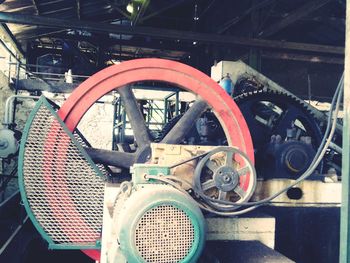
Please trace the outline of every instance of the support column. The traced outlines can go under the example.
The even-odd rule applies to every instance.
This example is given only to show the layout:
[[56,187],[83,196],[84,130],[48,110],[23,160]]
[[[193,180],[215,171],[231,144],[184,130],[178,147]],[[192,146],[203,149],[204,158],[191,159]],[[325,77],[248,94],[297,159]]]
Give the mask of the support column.
[[340,258],[339,262],[350,262],[350,230],[349,232],[350,224],[350,211],[349,207],[350,201],[350,196],[349,192],[350,186],[350,169],[349,171],[350,163],[350,110],[350,0],[347,0],[346,9],[346,32],[345,55],[344,87],[344,110],[343,143],[342,166],[342,197],[341,218],[340,241]]

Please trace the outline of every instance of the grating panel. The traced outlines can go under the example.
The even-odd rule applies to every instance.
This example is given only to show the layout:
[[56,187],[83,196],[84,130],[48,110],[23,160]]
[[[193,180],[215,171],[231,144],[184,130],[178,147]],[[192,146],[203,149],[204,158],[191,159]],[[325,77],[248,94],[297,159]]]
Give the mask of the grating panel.
[[33,118],[27,134],[27,138],[23,145],[23,159],[22,164],[23,182],[23,191],[29,207],[29,212],[31,212],[45,234],[55,244],[63,244],[67,246],[73,246],[77,248],[89,246],[95,246],[96,240],[100,239],[101,228],[102,224],[104,181],[100,171],[89,160],[85,153],[80,150],[74,137],[68,134],[48,105],[41,104]]
[[146,212],[140,219],[136,227],[135,234],[135,243],[138,251],[143,259],[147,262],[168,263],[179,262],[187,256],[191,250],[194,240],[194,227],[188,215],[183,211],[171,205],[160,205]]

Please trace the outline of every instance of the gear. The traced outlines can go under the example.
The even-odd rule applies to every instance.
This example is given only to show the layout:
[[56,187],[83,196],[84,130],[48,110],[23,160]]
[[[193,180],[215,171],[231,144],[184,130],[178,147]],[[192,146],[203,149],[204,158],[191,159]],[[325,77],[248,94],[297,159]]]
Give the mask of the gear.
[[[306,106],[297,99],[290,95],[273,91],[261,90],[243,94],[234,98],[242,113],[249,127],[252,136],[256,159],[256,167],[259,176],[266,179],[273,178],[289,178],[294,179],[301,175],[307,168],[322,140],[322,133],[318,122],[312,113]],[[299,154],[294,153],[302,153],[303,158],[299,158]],[[318,169],[321,173],[322,165]]]
[[[266,139],[267,128],[271,135],[278,134],[285,138],[287,135],[287,129],[292,128],[292,122],[304,131],[303,135],[311,136],[313,145],[318,146],[322,139],[322,133],[318,123],[315,117],[305,104],[295,97],[287,94],[274,91],[262,90],[251,92],[242,94],[234,98],[249,125],[250,130],[253,135],[253,141],[254,145],[260,145],[260,142],[266,143],[270,141],[270,136]],[[261,128],[265,129],[264,136],[261,133]],[[260,127],[260,129],[251,129],[254,127]],[[263,116],[263,119],[258,118]],[[298,120],[298,123],[293,121]],[[260,137],[266,137],[264,139]]]

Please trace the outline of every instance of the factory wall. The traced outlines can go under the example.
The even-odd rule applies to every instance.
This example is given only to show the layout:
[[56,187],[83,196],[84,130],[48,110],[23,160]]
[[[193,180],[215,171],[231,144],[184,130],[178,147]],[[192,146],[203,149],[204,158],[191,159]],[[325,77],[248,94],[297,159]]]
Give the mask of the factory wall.
[[78,128],[85,137],[90,143],[92,147],[111,150],[112,148],[112,144],[113,114],[114,106],[109,103],[96,103],[90,108],[83,118],[79,124]]

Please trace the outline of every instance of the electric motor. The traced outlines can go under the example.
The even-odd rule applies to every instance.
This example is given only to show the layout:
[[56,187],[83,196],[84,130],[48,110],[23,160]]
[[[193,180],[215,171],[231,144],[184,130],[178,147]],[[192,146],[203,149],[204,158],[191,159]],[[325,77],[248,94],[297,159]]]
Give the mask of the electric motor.
[[205,240],[205,222],[202,214],[196,203],[190,197],[171,186],[160,184],[139,184],[133,187],[131,183],[123,184],[123,185],[116,201],[113,213],[113,219],[111,228],[115,227],[115,231],[112,235],[110,240],[116,240],[118,243],[111,246],[120,247],[115,250],[111,249],[108,255],[108,262],[118,262],[123,255],[126,262],[162,262],[167,263],[174,262],[195,262],[202,250]]

